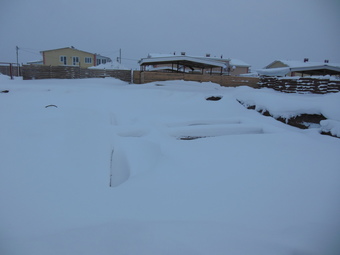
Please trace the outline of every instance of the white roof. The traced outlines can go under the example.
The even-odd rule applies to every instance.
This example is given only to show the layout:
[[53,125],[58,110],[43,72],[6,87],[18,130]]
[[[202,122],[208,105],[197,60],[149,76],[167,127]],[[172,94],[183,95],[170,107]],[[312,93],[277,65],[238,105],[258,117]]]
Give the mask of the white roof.
[[205,65],[221,67],[225,67],[225,63],[221,62],[222,61],[211,60],[207,58],[208,59],[197,58],[184,55],[177,56],[175,55],[170,55],[161,57],[153,58],[144,58],[139,61],[140,66],[141,65],[150,63],[151,64],[157,62],[168,62],[185,61],[202,64]]
[[257,71],[259,75],[272,76],[284,76],[291,72],[301,72],[321,70],[325,70],[334,71],[335,73],[339,73],[340,71],[340,67],[335,66],[331,66],[324,63],[323,65],[309,65],[303,66],[289,67],[273,68],[259,69],[255,71]]
[[288,67],[285,67],[281,68],[276,68],[260,69],[256,70],[256,71],[259,75],[272,76],[283,76],[287,75],[290,71],[290,68]]
[[320,66],[327,66],[340,67],[340,64],[338,63],[334,63],[316,62],[308,62],[292,60],[277,60],[265,67],[267,68],[272,64],[276,62],[280,62],[288,66],[286,67],[295,68],[305,67]]
[[167,57],[176,56],[172,54],[155,53],[150,53],[149,55],[148,53],[148,58],[156,58],[163,57]]
[[248,64],[241,60],[237,59],[229,58],[225,59],[225,58],[212,57],[200,56],[182,55],[167,54],[157,53],[150,53],[149,55],[148,53],[148,58],[155,58],[174,57],[181,57],[185,56],[187,57],[199,59],[203,60],[223,62],[227,62],[230,64],[228,65],[235,66],[249,67],[252,66]]
[[[284,76],[291,72],[303,72],[307,71],[324,70],[328,70],[336,72],[340,72],[340,64],[336,63],[314,62],[310,62],[287,60],[276,60],[267,66],[263,69],[260,69],[256,70],[260,75],[271,76]],[[288,67],[271,68],[269,67],[273,64],[277,62],[280,62],[285,65]]]
[[230,59],[229,64],[232,66],[237,66],[250,67],[250,65],[246,63],[241,60],[237,59]]

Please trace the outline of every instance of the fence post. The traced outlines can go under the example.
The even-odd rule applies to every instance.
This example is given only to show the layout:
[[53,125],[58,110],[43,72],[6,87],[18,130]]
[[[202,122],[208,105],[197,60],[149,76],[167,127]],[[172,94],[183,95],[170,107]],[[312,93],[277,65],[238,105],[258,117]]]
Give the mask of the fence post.
[[134,74],[133,69],[131,69],[130,78],[130,83],[133,84],[134,82]]
[[13,76],[12,63],[10,63],[10,76],[12,80],[14,79]]
[[144,73],[146,72],[142,71],[140,73],[140,83],[143,84],[144,84],[144,79],[145,81]]

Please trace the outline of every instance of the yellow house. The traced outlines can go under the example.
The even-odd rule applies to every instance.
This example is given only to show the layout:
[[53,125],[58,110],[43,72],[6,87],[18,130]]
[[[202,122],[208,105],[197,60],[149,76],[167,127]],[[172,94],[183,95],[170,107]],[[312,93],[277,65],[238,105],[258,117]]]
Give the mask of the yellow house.
[[87,52],[79,50],[73,47],[66,47],[57,49],[42,51],[43,61],[43,65],[54,66],[79,66],[83,68],[87,68],[108,62],[112,62],[110,58]]

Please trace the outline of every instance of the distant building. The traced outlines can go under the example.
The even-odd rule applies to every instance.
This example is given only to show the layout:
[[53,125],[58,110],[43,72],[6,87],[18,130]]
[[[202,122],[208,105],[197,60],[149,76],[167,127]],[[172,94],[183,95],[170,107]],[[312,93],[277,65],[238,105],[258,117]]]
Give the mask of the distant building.
[[250,65],[240,60],[220,57],[213,57],[209,54],[206,54],[206,56],[193,56],[187,55],[182,51],[180,55],[172,54],[149,54],[147,58],[142,58],[139,62],[141,70],[148,71],[158,71],[177,72],[200,73],[212,73],[232,75],[238,75],[242,74],[249,73]]
[[34,61],[30,61],[26,63],[29,65],[43,65],[43,60],[38,60]]
[[50,50],[42,51],[43,61],[43,65],[54,66],[79,66],[85,68],[107,63],[108,62],[112,62],[110,58],[102,56],[101,55],[79,50],[73,47],[66,47],[64,48],[54,49]]
[[95,57],[96,62],[95,65],[96,66],[103,64],[105,64],[109,62],[112,62],[110,58],[108,57],[102,56],[98,54],[96,54]]
[[259,75],[266,76],[299,76],[304,77],[302,76],[325,75],[340,75],[340,64],[336,63],[329,63],[328,59],[323,62],[309,62],[309,58],[306,58],[302,61],[280,60],[274,61],[268,65],[263,69],[256,70]]

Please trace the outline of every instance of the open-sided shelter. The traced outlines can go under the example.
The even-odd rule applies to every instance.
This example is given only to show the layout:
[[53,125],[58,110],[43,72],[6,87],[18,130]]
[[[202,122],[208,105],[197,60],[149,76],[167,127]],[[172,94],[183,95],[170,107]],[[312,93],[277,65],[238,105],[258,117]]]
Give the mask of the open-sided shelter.
[[226,63],[219,61],[214,60],[197,58],[189,56],[183,55],[171,55],[167,56],[155,57],[144,58],[139,61],[140,67],[141,67],[141,71],[145,71],[147,66],[151,66],[154,68],[150,70],[166,70],[174,72],[196,72],[201,71],[199,72],[203,73],[208,70],[211,74],[214,70],[218,69],[221,74],[227,67]]

